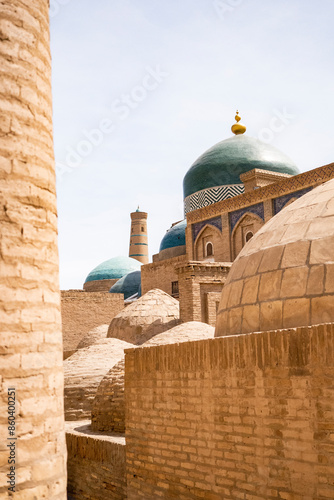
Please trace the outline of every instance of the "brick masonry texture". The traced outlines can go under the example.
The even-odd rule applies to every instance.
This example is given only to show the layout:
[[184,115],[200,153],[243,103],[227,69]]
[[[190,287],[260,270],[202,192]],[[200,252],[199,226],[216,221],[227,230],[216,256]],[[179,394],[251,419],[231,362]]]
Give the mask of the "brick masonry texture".
[[124,383],[124,359],[123,359],[113,367],[104,377],[100,383],[92,405],[92,428],[93,430],[123,433],[125,432],[125,406]]
[[80,341],[76,349],[80,349],[88,347],[106,338],[109,325],[107,324],[103,324],[96,327],[89,331],[85,337]]
[[[125,404],[124,381],[124,358],[110,370],[101,381],[95,396],[92,407],[92,430],[125,433]],[[159,334],[150,339],[140,347],[145,348],[154,345],[160,345],[185,342],[214,337],[214,327],[208,325],[200,322],[189,322],[177,326],[165,332]]]
[[216,310],[217,294],[220,295],[227,277],[231,265],[230,263],[216,262],[212,263],[208,262],[198,262],[188,261],[181,265],[177,266],[176,271],[178,276],[179,286],[180,318],[182,322],[197,321],[210,324],[211,326],[215,326],[216,318]]
[[71,290],[72,291],[61,291],[62,328],[63,334],[64,358],[73,353],[82,339],[86,336],[86,334],[94,328],[104,323],[110,324],[111,320],[124,308],[124,298],[123,294],[112,294],[100,292],[89,293],[87,292]]
[[334,324],[211,339],[201,341],[126,351],[125,365],[127,468],[128,500],[176,499],[187,500],[197,499],[218,500],[242,499],[247,500],[322,500],[334,498],[334,450],[333,443],[334,421]]
[[334,283],[333,279],[334,259],[334,205],[333,201],[334,189],[334,178],[317,187],[286,207],[270,220],[266,224],[245,246],[232,266],[222,293],[216,328],[216,336],[228,335],[273,329],[296,327],[330,322],[334,321]]
[[144,294],[152,289],[157,288],[171,295],[172,293],[172,282],[178,281],[178,277],[175,268],[175,266],[184,262],[187,260],[185,254],[161,261],[155,262],[142,266],[141,271],[141,275],[142,293]]
[[101,381],[108,371],[124,357],[124,349],[133,345],[118,339],[109,339],[105,338],[88,347],[80,349],[64,361],[65,389],[64,387],[65,415],[65,420],[77,420],[90,418],[91,414],[91,406],[98,387]]
[[16,487],[15,499],[39,499],[62,500],[66,498],[65,436],[64,431],[63,400],[62,344],[58,276],[57,219],[52,130],[51,77],[49,35],[48,0],[5,1],[0,2],[0,104],[1,108],[0,127],[0,229],[1,235],[0,250],[1,256],[0,279],[0,323],[1,405],[0,420],[2,441],[0,449],[1,498],[7,498],[8,451],[5,440],[8,436],[7,403],[7,388],[14,387],[16,391],[17,440]]
[[175,326],[179,323],[179,305],[178,301],[159,289],[153,289],[129,305],[114,318],[111,322],[108,331],[108,338],[113,338],[122,340],[137,345],[142,344],[154,336]]
[[98,433],[91,432],[89,428],[89,422],[83,421],[80,426],[67,423],[66,428],[66,440],[68,452],[68,493],[73,499],[80,500],[121,500],[126,499],[125,448],[125,441],[124,437],[102,435]]

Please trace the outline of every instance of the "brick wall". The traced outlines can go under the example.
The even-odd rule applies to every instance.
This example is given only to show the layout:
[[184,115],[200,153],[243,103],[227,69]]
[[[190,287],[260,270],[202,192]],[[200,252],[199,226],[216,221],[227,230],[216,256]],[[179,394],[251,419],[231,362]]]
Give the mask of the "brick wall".
[[125,365],[127,469],[128,499],[190,499],[225,500],[233,499],[254,500],[326,500],[334,498],[334,324],[320,326],[219,338],[188,343],[127,351]]
[[218,312],[221,295],[220,291],[219,293],[218,293],[214,291],[210,291],[206,293],[207,318],[208,320],[207,322],[209,325],[214,326],[216,325],[217,313]]
[[141,266],[141,275],[142,293],[143,295],[149,291],[155,288],[162,290],[170,295],[172,294],[172,282],[178,281],[178,277],[175,268],[176,265],[186,261],[186,255],[179,256],[145,265]]
[[100,292],[90,293],[81,291],[71,290],[61,292],[61,305],[62,321],[63,339],[64,357],[66,358],[68,354],[73,353],[79,343],[88,332],[97,326],[104,324],[109,324],[114,317],[124,308],[124,298],[123,294],[112,294]]
[[114,437],[99,435],[97,433],[90,435],[88,426],[82,426],[78,432],[68,426],[66,434],[66,439],[68,454],[68,492],[71,498],[78,500],[122,500],[126,498],[125,450],[125,440],[121,437]]
[[216,316],[212,317],[212,307],[209,312],[208,298],[207,294],[211,292],[221,294],[222,289],[226,280],[231,264],[227,263],[193,262],[189,261],[179,264],[176,268],[177,276],[179,284],[180,318],[181,322],[196,321],[204,322],[215,326],[214,320]]
[[[1,369],[0,424],[1,428],[0,459],[0,498],[65,500],[66,496],[66,457],[63,406],[62,344],[58,276],[57,219],[52,126],[51,65],[49,41],[49,2],[45,0],[24,1],[7,0],[0,2],[0,66],[1,70],[0,87],[0,138],[0,232],[1,236],[0,263],[0,365]],[[8,435],[8,388],[15,388],[16,444],[15,469],[16,484],[15,493],[8,491],[9,458]]]

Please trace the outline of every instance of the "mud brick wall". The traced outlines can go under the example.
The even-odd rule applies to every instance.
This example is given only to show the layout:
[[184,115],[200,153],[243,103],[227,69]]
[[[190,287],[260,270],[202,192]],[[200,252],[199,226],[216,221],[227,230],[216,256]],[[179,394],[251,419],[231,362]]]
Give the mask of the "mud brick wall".
[[123,294],[112,294],[100,292],[91,293],[81,291],[72,290],[68,291],[61,291],[61,306],[64,354],[74,352],[77,346],[84,336],[91,330],[97,326],[110,323],[113,318],[124,308],[124,298]]
[[296,500],[333,499],[334,493],[334,324],[218,338],[176,345],[168,345],[127,351],[125,365],[127,469],[128,499],[193,499]]
[[66,439],[68,454],[68,493],[73,499],[80,500],[121,500],[126,499],[125,449],[125,442],[121,443],[113,442],[108,436],[102,437],[96,437],[83,434],[79,435],[74,432],[66,432]]
[[179,256],[145,265],[141,267],[141,275],[142,295],[153,289],[157,288],[162,290],[170,295],[172,294],[172,282],[178,281],[178,277],[175,266],[186,261],[186,255]]

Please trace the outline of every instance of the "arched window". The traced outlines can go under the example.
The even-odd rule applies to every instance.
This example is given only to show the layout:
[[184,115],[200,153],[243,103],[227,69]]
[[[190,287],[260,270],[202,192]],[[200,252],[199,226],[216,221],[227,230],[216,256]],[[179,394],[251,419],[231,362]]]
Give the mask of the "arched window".
[[245,236],[245,240],[246,244],[253,236],[253,234],[250,230]]
[[206,255],[207,257],[212,256],[213,256],[213,246],[211,242],[208,242],[206,245]]
[[144,232],[144,227],[142,226],[141,228],[141,232]]

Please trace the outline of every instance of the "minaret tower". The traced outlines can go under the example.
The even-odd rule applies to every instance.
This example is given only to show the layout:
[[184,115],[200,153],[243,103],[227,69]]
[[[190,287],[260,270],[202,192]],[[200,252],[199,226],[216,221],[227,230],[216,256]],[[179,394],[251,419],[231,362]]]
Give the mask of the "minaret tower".
[[149,263],[148,250],[147,222],[148,213],[140,211],[139,206],[136,211],[130,214],[131,216],[131,229],[130,238],[129,257],[133,258],[137,260],[143,264]]

